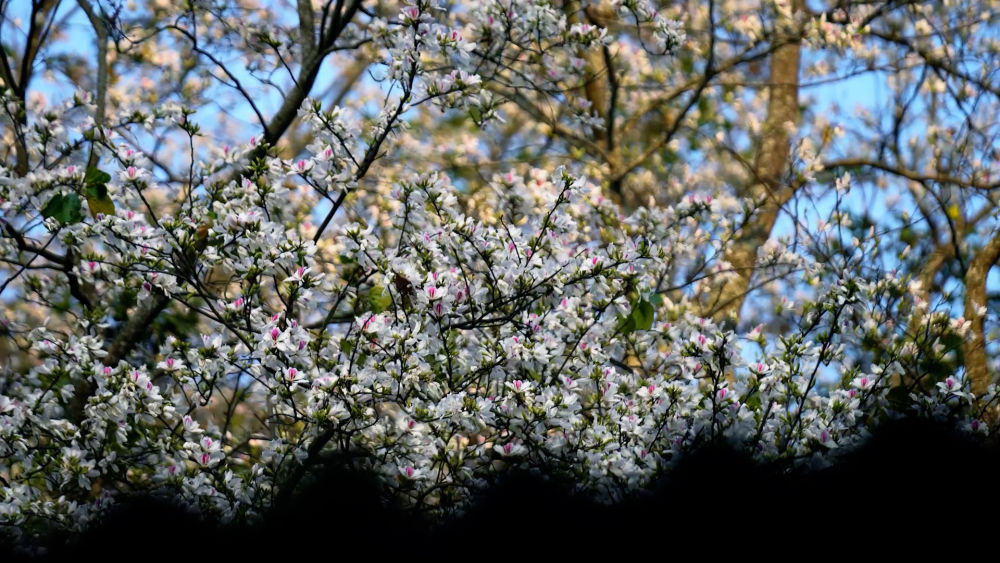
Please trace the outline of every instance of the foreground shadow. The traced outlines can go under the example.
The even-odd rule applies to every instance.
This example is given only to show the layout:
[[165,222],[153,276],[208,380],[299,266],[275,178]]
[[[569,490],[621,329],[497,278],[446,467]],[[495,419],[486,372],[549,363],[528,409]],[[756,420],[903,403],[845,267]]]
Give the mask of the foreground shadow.
[[151,559],[246,560],[311,560],[318,554],[327,559],[355,553],[381,561],[390,557],[422,555],[452,559],[568,557],[598,554],[662,554],[681,545],[703,550],[705,555],[741,554],[766,547],[783,548],[837,545],[875,538],[891,538],[886,529],[905,529],[907,549],[938,545],[955,532],[966,538],[990,531],[1000,499],[1000,455],[995,447],[989,448],[942,425],[908,419],[881,426],[863,447],[841,456],[832,468],[790,475],[774,467],[763,466],[720,444],[687,455],[675,469],[629,499],[609,507],[569,493],[570,486],[535,475],[511,474],[498,478],[462,517],[433,525],[401,507],[384,501],[375,478],[333,467],[318,475],[285,505],[271,512],[260,525],[239,528],[225,527],[179,508],[168,498],[135,498],[122,502],[84,536],[68,541],[61,537],[47,539],[47,561],[130,561]]

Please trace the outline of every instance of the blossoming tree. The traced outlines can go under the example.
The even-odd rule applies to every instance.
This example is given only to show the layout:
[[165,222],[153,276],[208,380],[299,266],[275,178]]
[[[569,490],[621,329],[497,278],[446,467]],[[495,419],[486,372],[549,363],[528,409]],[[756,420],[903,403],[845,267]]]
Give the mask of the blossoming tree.
[[[36,0],[0,6],[4,153],[0,154],[0,519],[22,531],[82,526],[125,493],[170,489],[194,506],[235,519],[249,518],[285,501],[309,473],[335,456],[348,456],[414,507],[451,512],[492,476],[509,468],[536,468],[610,501],[640,488],[684,452],[722,439],[787,466],[831,463],[837,449],[859,443],[879,419],[916,410],[985,435],[994,429],[996,352],[986,343],[997,318],[987,278],[1000,253],[996,216],[997,3],[829,2],[723,0],[655,5],[642,0],[561,3],[534,0],[221,2]],[[885,94],[851,109],[809,93],[858,84],[858,77],[884,85]],[[69,47],[83,36],[97,41],[83,53]]]

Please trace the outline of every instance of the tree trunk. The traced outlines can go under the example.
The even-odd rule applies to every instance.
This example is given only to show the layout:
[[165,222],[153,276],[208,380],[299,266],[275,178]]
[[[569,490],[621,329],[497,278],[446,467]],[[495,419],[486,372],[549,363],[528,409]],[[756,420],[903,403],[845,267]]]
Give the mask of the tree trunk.
[[977,314],[976,309],[986,306],[987,300],[986,280],[990,270],[1000,257],[1000,231],[989,241],[972,259],[965,276],[964,316],[967,321],[971,321],[971,336],[963,341],[963,351],[966,374],[971,386],[971,391],[978,396],[985,394],[992,379],[988,367],[988,360],[985,348],[985,317]]
[[758,249],[768,240],[781,206],[789,200],[794,193],[794,189],[782,183],[782,177],[789,163],[790,145],[789,122],[796,125],[800,115],[798,98],[800,57],[800,32],[794,14],[802,9],[803,0],[792,0],[791,17],[785,16],[777,21],[775,42],[777,46],[771,57],[767,114],[763,126],[760,148],[755,163],[755,177],[748,194],[758,206],[757,211],[726,249],[723,258],[732,268],[734,276],[713,286],[702,314],[720,322],[735,321],[750,287]]

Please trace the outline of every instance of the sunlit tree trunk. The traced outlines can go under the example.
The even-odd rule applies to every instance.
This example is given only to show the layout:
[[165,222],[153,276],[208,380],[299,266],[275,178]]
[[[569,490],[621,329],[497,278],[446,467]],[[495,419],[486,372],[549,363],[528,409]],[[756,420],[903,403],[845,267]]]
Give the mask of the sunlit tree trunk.
[[800,118],[798,94],[801,44],[795,14],[802,9],[802,0],[792,0],[791,10],[784,13],[776,24],[775,48],[770,63],[768,107],[754,168],[755,176],[747,194],[757,205],[756,213],[737,235],[722,257],[736,274],[712,288],[703,313],[718,321],[735,321],[750,287],[758,248],[768,240],[781,206],[791,198],[795,188],[782,184],[782,177],[788,166],[790,151],[790,133]]
[[988,361],[985,346],[985,318],[976,311],[981,307],[985,307],[987,301],[986,280],[991,267],[1000,259],[1000,233],[996,233],[983,248],[976,253],[969,266],[965,276],[966,290],[964,304],[964,313],[966,321],[971,321],[971,334],[963,341],[963,351],[966,374],[971,386],[971,391],[978,396],[985,394],[992,378],[989,372]]

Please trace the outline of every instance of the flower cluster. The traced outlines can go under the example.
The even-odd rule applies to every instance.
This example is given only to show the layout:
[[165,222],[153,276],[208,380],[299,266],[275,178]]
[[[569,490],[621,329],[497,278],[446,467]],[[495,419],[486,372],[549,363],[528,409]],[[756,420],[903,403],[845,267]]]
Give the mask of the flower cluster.
[[[835,122],[795,133],[753,114],[755,102],[730,85],[740,66],[762,58],[757,43],[789,34],[746,15],[720,26],[713,7],[692,11],[696,27],[731,34],[711,46],[705,80],[665,71],[655,57],[674,56],[686,40],[680,25],[643,0],[609,1],[610,10],[577,13],[549,2],[514,0],[463,7],[417,0],[367,10],[349,1],[301,18],[302,29],[289,29],[247,8],[247,23],[189,48],[223,67],[208,51],[238,40],[255,56],[246,73],[257,77],[268,60],[291,73],[285,58],[302,64],[270,121],[245,88],[241,72],[206,72],[242,94],[263,132],[219,135],[202,131],[203,114],[180,102],[192,78],[151,111],[102,91],[50,105],[4,89],[0,97],[17,151],[0,164],[0,299],[0,389],[0,525],[22,532],[83,527],[125,494],[170,489],[194,507],[231,519],[253,519],[296,490],[310,470],[329,459],[350,459],[410,506],[444,515],[458,510],[495,475],[511,469],[539,470],[574,483],[579,491],[612,502],[639,490],[691,450],[723,441],[785,469],[828,465],[882,420],[907,412],[950,420],[972,433],[989,434],[996,387],[982,391],[958,361],[984,327],[984,300],[971,301],[963,317],[946,297],[931,302],[936,270],[925,280],[897,273],[911,247],[901,249],[891,268],[879,267],[886,235],[847,212],[852,175],[824,163],[846,129]],[[359,55],[359,96],[340,95],[332,106],[308,97],[324,56],[342,51]],[[754,178],[748,191],[731,187],[748,176],[741,142],[763,135],[787,146],[789,178]],[[822,220],[796,215],[788,232],[743,249],[778,198],[792,206],[815,185],[833,202],[814,206]],[[859,14],[834,12],[802,24],[796,37],[841,49],[858,48]],[[745,282],[746,318],[724,318],[719,287]],[[197,5],[167,28],[190,40]],[[137,47],[129,56],[165,61],[161,73],[182,79],[186,71]],[[787,2],[768,2],[784,27],[799,25]],[[701,173],[676,164],[683,156],[706,160]],[[596,75],[612,82],[607,97],[592,89]],[[947,210],[953,236],[961,208]],[[689,52],[673,67],[695,69]],[[743,62],[724,59],[746,44]],[[494,151],[487,134],[509,143]]]
[[[79,525],[114,498],[110,489],[91,501],[94,478],[126,474],[130,487],[176,487],[194,504],[232,515],[260,511],[297,466],[330,451],[359,453],[360,466],[379,473],[398,494],[436,511],[454,509],[493,472],[512,467],[538,467],[612,500],[645,484],[687,449],[724,438],[765,459],[829,461],[829,452],[861,441],[867,425],[894,408],[886,391],[907,369],[905,345],[884,334],[884,352],[865,366],[848,367],[843,385],[822,381],[824,367],[847,359],[846,347],[861,347],[877,329],[883,295],[902,290],[899,280],[838,276],[795,312],[801,327],[770,341],[758,330],[745,336],[693,314],[690,299],[662,287],[700,259],[696,239],[719,244],[712,198],[697,198],[624,216],[595,186],[564,171],[533,170],[526,177],[514,172],[494,178],[489,205],[498,212],[483,218],[462,209],[454,188],[442,174],[416,175],[395,185],[397,203],[387,230],[350,222],[339,225],[324,253],[267,219],[269,205],[237,179],[221,189],[202,253],[236,274],[219,296],[206,295],[180,263],[168,270],[174,282],[139,291],[167,293],[184,302],[201,297],[206,333],[196,340],[167,339],[153,368],[122,361],[110,366],[100,339],[37,328],[29,335],[40,363],[8,383],[1,400],[0,437],[10,486],[3,499],[3,514],[14,523],[44,517]],[[109,269],[132,270],[148,280],[185,246],[175,241],[187,229],[182,222],[136,228],[130,211],[82,227],[79,237],[102,237]],[[951,405],[971,399],[960,380],[950,376],[914,403],[941,416]],[[764,252],[761,264],[796,262],[807,275],[822,278],[824,266],[785,250],[779,260]],[[288,166],[275,160],[257,183],[279,184]],[[315,158],[298,173],[318,175],[332,161]],[[923,316],[942,338],[949,328],[937,316]],[[32,477],[56,461],[61,470],[43,481]],[[80,417],[73,416],[73,400],[87,393]],[[338,256],[336,265],[316,260],[317,254]],[[260,279],[280,282],[269,295]],[[984,432],[985,423],[969,419],[965,424]],[[128,246],[148,252],[112,252]]]

